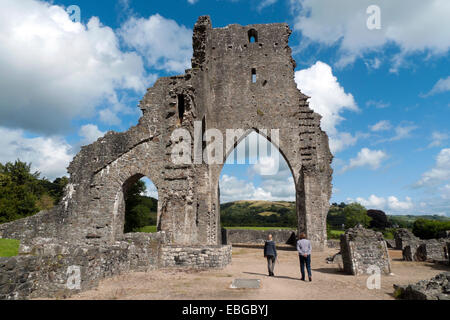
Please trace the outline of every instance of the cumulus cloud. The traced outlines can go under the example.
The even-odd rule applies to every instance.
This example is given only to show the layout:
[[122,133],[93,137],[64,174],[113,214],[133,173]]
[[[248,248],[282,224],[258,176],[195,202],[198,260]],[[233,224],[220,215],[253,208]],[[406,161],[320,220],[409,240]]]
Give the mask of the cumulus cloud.
[[371,150],[367,148],[363,148],[358,154],[357,157],[350,159],[349,164],[342,169],[342,172],[344,172],[357,167],[362,167],[367,166],[374,170],[378,169],[383,161],[388,157],[384,151],[378,150]]
[[386,198],[382,197],[379,197],[375,195],[371,195],[368,199],[362,198],[360,197],[356,198],[356,201],[364,206],[369,209],[376,209],[383,210],[391,212],[399,212],[412,210],[414,207],[414,203],[410,197],[406,196],[404,202],[394,196],[390,196]]
[[385,131],[389,130],[393,127],[392,126],[388,120],[382,120],[371,126],[369,126],[370,130],[374,132]]
[[257,187],[251,182],[237,178],[237,177],[224,174],[220,180],[220,192],[221,202],[227,202],[239,200],[256,200],[279,201],[295,201],[295,188],[293,178],[289,177],[284,180],[280,180],[274,179],[273,181],[267,180],[258,187]]
[[416,187],[435,186],[441,183],[450,179],[450,148],[446,148],[441,150],[436,159],[435,166],[430,170],[422,174],[422,178],[415,184]]
[[[424,1],[420,0],[402,1],[380,0],[375,3],[371,0],[362,0],[358,1],[348,0],[337,1],[333,0],[291,0],[296,18],[294,29],[301,32],[303,36],[311,41],[328,46],[338,46],[340,55],[337,65],[344,66],[355,61],[359,57],[372,52],[380,52],[386,45],[395,44],[400,51],[391,59],[393,64],[392,71],[396,71],[404,62],[405,57],[411,54],[425,52],[431,55],[438,55],[445,54],[450,49],[450,21],[447,16],[450,11],[450,2],[443,0],[434,0]],[[366,11],[369,6],[374,4],[378,5],[381,10],[381,29],[370,30],[366,27],[369,16]]]
[[192,48],[192,30],[182,25],[178,25],[176,21],[164,18],[158,14],[154,14],[147,19],[132,17],[125,22],[118,32],[123,41],[128,47],[137,51],[140,55],[144,57],[148,66],[154,69],[178,72],[183,72],[191,66]]
[[189,4],[194,4],[198,2],[198,0],[187,0]]
[[61,137],[56,136],[52,137],[27,137],[23,130],[16,130],[0,127],[0,162],[5,163],[9,161],[13,162],[18,159],[25,162],[32,163],[32,170],[41,172],[42,176],[52,180],[67,174],[66,169],[73,157],[71,146]]
[[131,90],[135,92],[145,92],[147,80],[142,59],[135,52],[122,52],[117,36],[112,29],[102,25],[98,18],[92,17],[86,25],[72,22],[65,10],[61,7],[34,0],[2,0],[0,6],[0,74],[9,76],[0,76],[0,125],[12,128],[21,128],[50,135],[65,132],[70,128],[70,120],[77,117],[91,117],[95,115],[96,107],[103,102],[116,99],[117,90]]
[[352,145],[356,142],[356,138],[347,133],[339,132],[337,127],[344,119],[341,114],[346,110],[355,111],[360,111],[351,93],[346,93],[332,72],[332,68],[325,63],[319,61],[309,68],[295,72],[295,80],[299,89],[304,93],[312,98],[309,101],[311,108],[322,116],[321,125],[322,129],[327,132],[330,137],[330,146],[333,153],[340,151],[347,146]]

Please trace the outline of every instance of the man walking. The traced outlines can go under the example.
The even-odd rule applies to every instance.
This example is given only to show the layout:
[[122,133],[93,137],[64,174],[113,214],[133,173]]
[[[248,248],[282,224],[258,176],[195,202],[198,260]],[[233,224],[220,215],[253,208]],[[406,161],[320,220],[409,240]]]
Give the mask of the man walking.
[[302,277],[301,280],[305,281],[305,273],[304,268],[306,263],[306,267],[308,274],[309,279],[310,283],[312,281],[311,266],[311,253],[312,249],[310,240],[306,239],[306,237],[305,233],[301,233],[299,236],[299,240],[297,242],[297,249],[299,256],[300,264],[300,268]]
[[274,272],[275,263],[277,258],[277,254],[275,242],[272,239],[272,234],[268,234],[268,239],[269,240],[265,241],[264,252],[264,257],[267,258],[269,276],[274,276]]

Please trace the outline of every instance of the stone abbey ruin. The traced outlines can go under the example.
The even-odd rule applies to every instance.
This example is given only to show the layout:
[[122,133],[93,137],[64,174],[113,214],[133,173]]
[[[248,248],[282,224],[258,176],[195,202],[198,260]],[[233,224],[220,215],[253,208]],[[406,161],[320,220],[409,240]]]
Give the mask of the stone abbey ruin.
[[[327,134],[320,129],[320,116],[309,109],[308,97],[301,93],[294,80],[295,63],[288,42],[291,31],[287,24],[273,24],[244,26],[232,25],[222,28],[212,28],[210,17],[202,16],[194,26],[192,67],[184,75],[160,78],[147,92],[140,105],[143,114],[137,125],[122,133],[109,132],[93,144],[83,147],[68,168],[70,179],[62,201],[52,209],[24,219],[0,225],[0,238],[21,239],[18,257],[0,258],[0,299],[24,299],[40,297],[65,297],[96,287],[101,279],[132,271],[144,271],[168,267],[205,269],[222,268],[231,263],[232,244],[262,242],[267,236],[267,231],[221,230],[219,177],[227,156],[250,133],[255,131],[272,142],[286,160],[294,179],[299,232],[306,232],[315,252],[327,247],[340,248],[340,252],[327,260],[349,274],[357,275],[370,274],[375,269],[384,274],[392,274],[388,246],[403,250],[403,260],[448,262],[450,247],[448,239],[426,241],[416,238],[406,230],[397,230],[395,243],[384,240],[382,234],[359,226],[345,231],[339,243],[327,240],[326,221],[331,193],[332,161]],[[125,215],[125,200],[128,188],[144,176],[152,180],[158,191],[157,233],[124,233]],[[224,145],[221,164],[204,162],[205,141],[193,139],[187,142],[172,136],[177,129],[184,129],[191,137],[204,136],[208,129],[215,129],[228,139],[227,130],[236,129],[231,144]],[[396,286],[397,296],[432,299],[446,299],[450,291],[450,275],[441,275],[429,281],[410,286]],[[172,161],[173,148],[188,143],[194,152],[190,157],[203,160],[179,165]],[[295,243],[295,234],[288,230],[270,231],[277,242]],[[268,134],[274,129],[280,130],[277,139]]]
[[[326,218],[331,194],[332,160],[326,133],[320,129],[320,117],[308,107],[307,97],[298,90],[294,78],[295,63],[288,45],[290,30],[288,24],[276,24],[243,26],[235,25],[213,29],[209,17],[200,17],[194,29],[192,69],[180,76],[161,78],[150,88],[140,104],[143,115],[136,126],[123,133],[109,132],[96,142],[83,148],[69,166],[70,182],[61,205],[50,211],[1,227],[2,237],[23,238],[45,237],[74,241],[113,243],[123,237],[124,221],[124,195],[128,187],[144,176],[152,180],[159,192],[158,211],[158,230],[166,233],[170,243],[184,245],[220,245],[219,176],[223,165],[206,164],[176,165],[171,162],[171,149],[180,141],[171,141],[171,133],[178,128],[187,129],[194,137],[194,121],[201,121],[204,129],[216,128],[225,135],[227,129],[243,129],[243,135],[236,137],[236,144],[252,131],[279,129],[279,148],[291,169],[295,182],[299,232],[305,230],[318,249],[326,244]],[[252,73],[257,75],[256,83],[252,83]],[[202,152],[202,145],[192,148]],[[223,154],[227,155],[233,150],[224,150]]]
[[[318,251],[326,245],[326,219],[331,195],[332,161],[327,134],[320,129],[320,116],[309,108],[306,96],[299,91],[294,80],[295,64],[288,42],[291,31],[288,25],[283,23],[244,26],[232,25],[222,28],[213,28],[209,16],[201,16],[194,27],[192,68],[183,75],[159,78],[139,104],[143,114],[137,125],[122,133],[109,132],[93,144],[83,147],[68,168],[70,181],[60,204],[53,209],[28,218],[0,225],[0,238],[21,239],[20,256],[0,261],[1,276],[10,278],[8,283],[0,281],[0,299],[66,295],[95,286],[96,280],[125,271],[170,266],[185,266],[203,268],[222,267],[231,262],[231,246],[221,244],[219,179],[223,164],[174,164],[171,160],[171,149],[182,141],[172,141],[171,134],[175,129],[184,128],[194,137],[194,122],[201,122],[201,132],[213,127],[225,135],[227,129],[242,129],[241,134],[235,137],[233,148],[252,131],[263,134],[279,128],[279,142],[276,146],[290,167],[295,182],[298,231],[305,231]],[[144,176],[150,178],[158,189],[158,234],[124,234],[125,208],[124,196],[128,188]],[[191,146],[195,153],[203,154],[204,142]],[[224,160],[231,151],[223,147]],[[270,142],[272,137],[264,135]]]

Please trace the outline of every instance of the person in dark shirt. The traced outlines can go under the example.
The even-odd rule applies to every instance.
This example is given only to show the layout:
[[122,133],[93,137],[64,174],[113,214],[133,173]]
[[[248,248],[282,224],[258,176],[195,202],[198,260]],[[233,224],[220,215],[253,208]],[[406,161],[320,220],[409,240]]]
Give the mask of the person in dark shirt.
[[269,240],[265,241],[264,252],[264,257],[267,258],[269,276],[274,276],[274,271],[275,263],[277,258],[277,254],[275,242],[272,239],[272,235],[270,234],[268,235],[268,239]]

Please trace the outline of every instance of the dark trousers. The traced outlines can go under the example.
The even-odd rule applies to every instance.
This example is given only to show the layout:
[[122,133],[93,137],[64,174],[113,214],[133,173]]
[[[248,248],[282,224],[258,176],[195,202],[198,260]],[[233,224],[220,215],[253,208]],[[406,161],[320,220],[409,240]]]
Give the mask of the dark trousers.
[[273,274],[274,269],[276,260],[276,258],[277,257],[269,255],[271,256],[267,256],[267,260],[268,268],[269,275]]
[[306,263],[306,267],[307,271],[309,277],[311,277],[311,255],[309,255],[306,257],[302,256],[304,255],[299,255],[300,263],[300,269],[302,277],[302,279],[305,279],[305,273],[304,268]]

